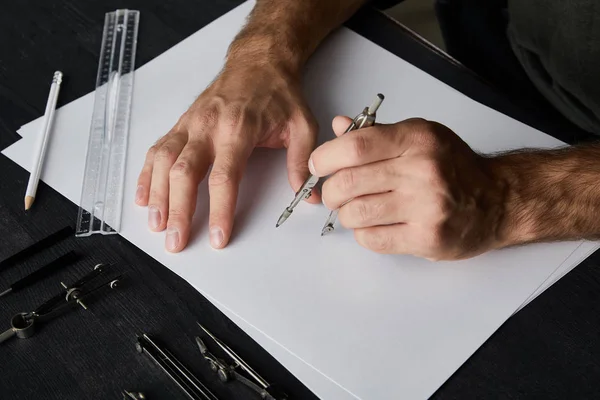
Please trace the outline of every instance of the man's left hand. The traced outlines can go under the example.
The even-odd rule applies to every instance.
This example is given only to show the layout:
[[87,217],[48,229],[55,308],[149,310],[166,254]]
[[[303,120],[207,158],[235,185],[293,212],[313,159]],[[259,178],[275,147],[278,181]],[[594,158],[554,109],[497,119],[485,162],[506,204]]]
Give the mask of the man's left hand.
[[320,146],[312,154],[309,164],[312,173],[321,177],[331,175],[323,185],[322,195],[324,204],[331,210],[340,208],[338,218],[343,227],[354,230],[356,240],[360,245],[379,253],[409,254],[432,260],[455,260],[469,258],[503,246],[506,185],[495,177],[489,159],[477,154],[451,130],[441,124],[420,119],[412,119],[388,125],[377,125],[342,134],[351,120],[345,117],[337,117],[333,122],[333,130],[339,137]]

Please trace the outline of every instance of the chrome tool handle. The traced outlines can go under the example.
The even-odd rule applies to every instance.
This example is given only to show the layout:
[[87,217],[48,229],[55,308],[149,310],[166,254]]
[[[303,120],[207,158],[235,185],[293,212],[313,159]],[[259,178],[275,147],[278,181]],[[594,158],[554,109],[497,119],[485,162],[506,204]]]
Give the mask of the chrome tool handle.
[[34,332],[34,317],[29,313],[20,313],[13,316],[11,320],[11,328],[0,334],[0,344],[16,335],[19,338],[24,339],[33,336]]
[[2,343],[13,337],[16,333],[15,329],[13,329],[12,327],[1,334],[0,335],[0,343]]
[[[355,118],[345,132],[346,133],[350,131],[355,130],[374,125],[376,117],[376,113],[384,98],[383,94],[378,94],[375,100],[371,106],[367,108]],[[334,231],[339,209],[331,211],[321,231],[321,236],[323,236]],[[342,204],[342,206],[353,200],[351,199]]]

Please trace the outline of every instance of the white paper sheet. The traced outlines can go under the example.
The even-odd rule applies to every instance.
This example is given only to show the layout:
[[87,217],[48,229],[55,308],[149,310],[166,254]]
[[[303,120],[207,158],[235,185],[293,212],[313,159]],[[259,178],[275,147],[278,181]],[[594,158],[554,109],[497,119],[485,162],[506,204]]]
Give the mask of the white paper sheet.
[[[201,184],[193,238],[186,251],[173,255],[164,251],[164,235],[148,231],[146,210],[133,204],[136,181],[146,151],[157,138],[166,133],[221,68],[224,53],[254,3],[247,2],[137,70],[134,92],[122,227],[124,237],[191,283],[265,347],[322,399],[360,398],[364,399],[427,398],[509,317],[567,260],[576,254],[581,242],[534,245],[491,253],[459,263],[432,263],[411,257],[376,255],[356,245],[350,232],[340,229],[323,239],[319,233],[328,212],[321,206],[300,205],[285,226],[275,229],[274,223],[293,195],[288,185],[284,151],[259,150],[252,158],[240,190],[235,237],[226,251],[213,251],[208,244],[206,185]],[[335,114],[356,114],[380,91],[387,97],[377,117],[381,123],[417,116],[440,121],[456,131],[476,150],[486,152],[522,147],[555,147],[562,143],[475,102],[349,30],[340,29],[319,50],[308,65],[305,80],[306,95],[321,125],[321,141],[331,138],[330,121]],[[70,199],[78,204],[93,100],[90,94],[58,110],[42,179]],[[4,151],[7,156],[29,170],[30,155],[40,121],[35,120],[18,131],[24,138]]]
[[554,273],[532,294],[516,312],[518,312],[541,294],[547,289],[572,270],[599,248],[598,242],[594,242],[584,241],[571,256],[566,259],[560,267],[556,269]]

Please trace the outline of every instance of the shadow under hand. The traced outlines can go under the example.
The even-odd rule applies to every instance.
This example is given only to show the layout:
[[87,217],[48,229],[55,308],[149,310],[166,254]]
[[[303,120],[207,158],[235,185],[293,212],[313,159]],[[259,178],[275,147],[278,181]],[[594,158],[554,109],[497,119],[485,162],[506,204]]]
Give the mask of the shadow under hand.
[[211,170],[209,170],[204,180],[200,184],[198,188],[196,209],[192,221],[192,223],[188,245],[196,242],[204,229],[208,230],[207,226],[209,219],[209,214],[210,208],[209,208],[208,179]]
[[[237,234],[247,227],[251,213],[256,211],[257,205],[264,201],[267,195],[266,188],[276,180],[276,174],[284,174],[287,183],[287,170],[277,161],[285,150],[276,150],[264,148],[257,148],[253,153],[248,161],[246,169],[239,188],[234,225],[230,242],[234,241]],[[208,227],[210,211],[210,203],[208,187],[209,170],[204,180],[199,184],[198,195],[195,213],[193,217],[189,243],[194,243],[199,240],[203,233],[208,231]]]
[[265,201],[268,194],[267,188],[279,179],[278,174],[284,174],[287,183],[287,169],[278,162],[285,150],[276,150],[265,148],[257,148],[253,153],[249,160],[239,191],[234,225],[232,233],[231,241],[235,240],[238,233],[243,232],[249,224],[252,213],[257,211],[258,205]]

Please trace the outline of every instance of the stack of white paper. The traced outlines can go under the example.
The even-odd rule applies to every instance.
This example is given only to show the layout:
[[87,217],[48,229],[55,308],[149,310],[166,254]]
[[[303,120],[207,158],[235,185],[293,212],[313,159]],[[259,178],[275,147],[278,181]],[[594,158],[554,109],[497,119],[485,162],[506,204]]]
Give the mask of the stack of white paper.
[[[164,252],[164,235],[147,230],[147,210],[134,205],[136,182],[147,149],[170,128],[221,68],[226,50],[253,5],[251,1],[230,12],[138,70],[134,92],[122,227],[122,236],[190,282],[253,337],[322,399],[416,399],[430,396],[508,317],[597,248],[597,244],[580,242],[535,245],[490,253],[467,261],[434,263],[411,257],[376,255],[356,245],[351,232],[340,228],[333,234],[322,238],[319,231],[328,213],[324,207],[301,204],[284,227],[274,229],[276,220],[293,195],[288,184],[284,151],[259,150],[250,162],[240,191],[235,238],[226,250],[216,251],[209,248],[207,230],[207,189],[201,184],[192,242],[184,252],[174,255]],[[379,91],[387,95],[378,115],[378,122],[391,122],[415,116],[436,120],[449,126],[476,150],[486,152],[522,147],[555,147],[562,143],[475,102],[349,30],[341,29],[330,37],[308,64],[305,81],[306,95],[321,125],[321,141],[331,138],[330,121],[336,114],[356,115]],[[42,179],[77,204],[79,199],[93,99],[90,94],[58,110]],[[33,121],[18,131],[24,138],[3,152],[28,170],[40,120]]]

